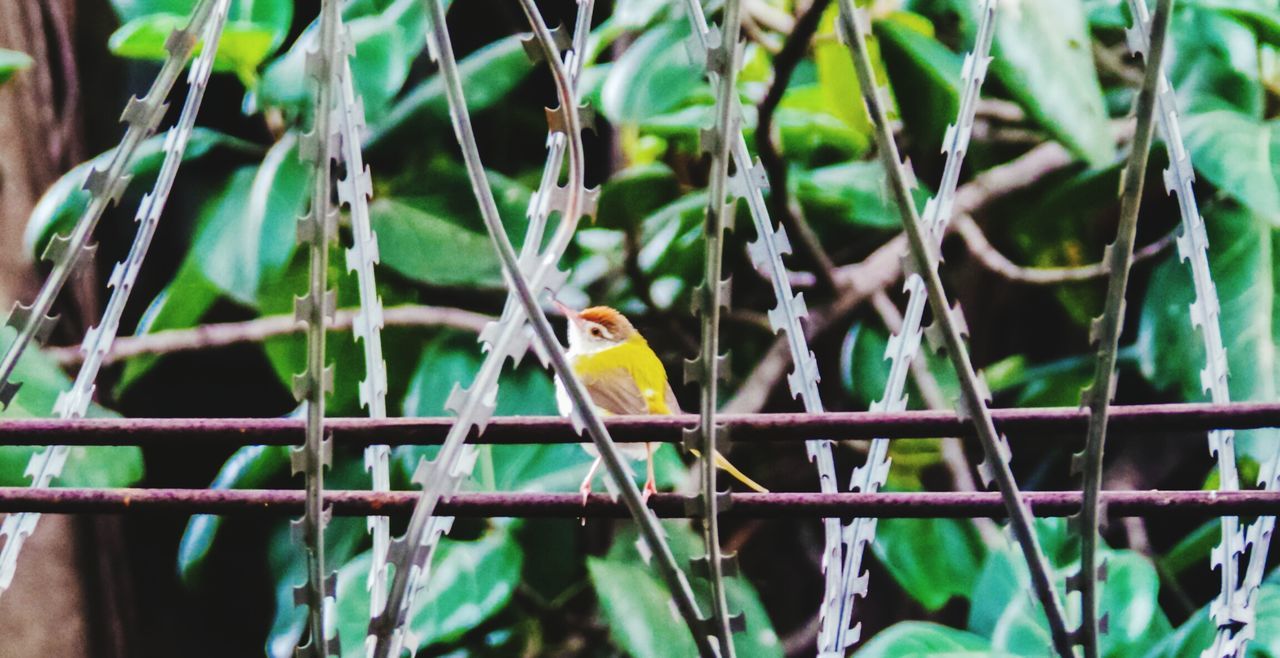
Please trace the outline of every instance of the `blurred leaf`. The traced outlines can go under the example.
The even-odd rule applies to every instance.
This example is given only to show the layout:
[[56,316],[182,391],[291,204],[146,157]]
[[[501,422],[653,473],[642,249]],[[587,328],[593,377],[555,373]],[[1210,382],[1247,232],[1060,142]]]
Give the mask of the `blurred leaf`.
[[[284,34],[274,32],[270,27],[251,22],[228,20],[218,43],[218,51],[214,61],[214,71],[236,73],[246,85],[252,85],[258,67],[275,48]],[[170,14],[150,14],[129,21],[112,34],[108,42],[108,48],[114,54],[126,58],[156,61],[164,61],[170,55],[164,46],[171,33],[186,26],[189,21],[189,16]],[[202,48],[201,43],[196,49],[197,55]]]
[[[878,161],[854,161],[808,170],[797,170],[790,180],[794,181],[794,192],[813,222],[829,224],[836,222],[857,228],[868,228],[890,230],[902,227],[895,200],[888,193],[885,173]],[[918,186],[913,193],[919,207],[928,197],[929,191]]]
[[310,167],[298,159],[296,134],[291,132],[269,149],[258,169],[244,168],[236,172],[221,194],[207,203],[201,211],[192,249],[188,256],[207,280],[232,299],[252,308],[257,308],[265,291],[277,285],[296,250],[295,226],[298,219],[308,208],[311,178]]
[[[283,472],[289,462],[287,446],[243,446],[235,451],[222,466],[208,489],[247,489],[262,488],[273,477]],[[177,557],[179,574],[183,581],[190,586],[199,575],[222,521],[222,516],[203,514],[191,516],[179,544]]]
[[1190,0],[1187,4],[1211,10],[1234,19],[1247,26],[1255,32],[1260,41],[1273,45],[1280,45],[1280,12],[1274,2],[1267,0]]
[[[516,87],[527,77],[533,66],[522,47],[518,35],[512,35],[482,47],[459,61],[459,72],[466,95],[469,110],[474,114],[487,109],[507,98]],[[368,142],[372,144],[385,143],[391,135],[418,134],[448,124],[448,108],[442,80],[439,75],[432,75],[408,91],[390,108],[382,119],[370,123]]]
[[663,583],[649,568],[638,562],[622,562],[588,556],[587,565],[592,584],[596,592],[602,614],[608,624],[612,641],[634,658],[660,658],[695,655],[697,651],[687,627],[673,612],[670,597]]
[[974,634],[930,622],[914,621],[904,621],[893,625],[878,633],[853,654],[853,658],[900,658],[932,656],[946,656],[950,658],[1000,658],[1014,655],[992,652],[989,641]]
[[[279,46],[290,28],[293,16],[293,3],[289,0],[232,0],[228,12],[228,21],[233,22],[250,22],[269,29],[272,34],[272,51]],[[185,18],[191,14],[198,0],[111,0],[111,5],[122,24],[151,15],[160,14],[180,15]]]
[[634,166],[616,173],[602,186],[598,202],[598,227],[625,229],[638,226],[645,217],[679,197],[678,179],[669,166],[659,163],[639,166]]
[[700,67],[691,63],[684,42],[691,37],[687,20],[666,22],[641,34],[614,63],[605,79],[601,93],[601,112],[611,121],[617,123],[634,123],[663,114],[677,107],[695,91],[706,84]]
[[[1275,257],[1273,253],[1273,230],[1263,219],[1227,200],[1204,207],[1210,249],[1209,263],[1221,307],[1220,322],[1228,359],[1230,392],[1232,401],[1273,401],[1277,393],[1277,365],[1274,347],[1280,334],[1280,323],[1276,316]],[[1201,336],[1190,325],[1189,306],[1195,298],[1189,270],[1172,254],[1155,267],[1142,304],[1137,341],[1140,368],[1144,376],[1158,388],[1174,388],[1187,400],[1204,400],[1199,374],[1205,362]],[[1238,444],[1242,452],[1261,462],[1270,457],[1273,444],[1252,442],[1241,436]]]
[[1258,38],[1250,28],[1217,11],[1207,10],[1195,4],[1180,4],[1172,19],[1170,39],[1178,46],[1170,52],[1171,57],[1167,65],[1171,82],[1178,96],[1180,110],[1189,115],[1224,109],[1234,110],[1259,120],[1263,115],[1265,94],[1260,80]]
[[[424,4],[415,0],[393,0],[384,7],[372,2],[352,3],[345,7],[343,14],[355,51],[350,63],[357,91],[363,99],[367,120],[373,124],[383,117],[391,101],[400,91],[408,77],[410,65],[425,46],[426,17]],[[282,106],[302,115],[309,112],[310,99],[305,61],[307,52],[314,49],[317,36],[317,22],[313,20],[285,54],[268,64],[257,89],[256,104],[270,106]]]
[[[869,136],[864,133],[858,133],[831,111],[824,89],[816,84],[799,85],[793,82],[784,95],[775,114],[774,124],[780,136],[780,150],[790,162],[804,166],[847,160],[864,153],[869,145]],[[748,111],[744,130],[754,131],[755,113]]]
[[985,367],[983,371],[993,392],[999,394],[1014,392],[1014,404],[1019,407],[1068,407],[1078,405],[1081,390],[1091,382],[1096,357],[1092,355],[1078,355],[1043,364],[1029,364],[1024,355],[1017,354]]
[[[409,626],[419,638],[422,647],[457,640],[507,606],[519,582],[524,553],[508,530],[494,528],[478,540],[462,541],[443,538],[435,554],[425,589],[416,596]],[[368,625],[369,601],[367,582],[372,553],[364,552],[347,562],[338,572],[337,599],[337,630],[342,643],[342,657],[365,656],[364,645]]]
[[[1195,658],[1207,647],[1212,646],[1217,626],[1210,618],[1207,605],[1199,611],[1173,633],[1168,634],[1143,654],[1144,658]],[[1280,655],[1280,587],[1272,583],[1264,583],[1257,593],[1255,626],[1257,636],[1249,643],[1246,654],[1247,658],[1274,658]]]
[[371,202],[370,211],[373,226],[379,238],[381,262],[385,266],[413,280],[440,286],[452,285],[493,286],[501,285],[500,267],[487,234],[461,227],[441,214],[438,199],[428,198],[381,198]]
[[1019,4],[1017,11],[1002,12],[996,26],[991,70],[1028,115],[1079,156],[1093,166],[1104,166],[1115,158],[1114,143],[1090,49],[1091,37],[1080,0],[1056,0],[1052,2],[1028,2]]
[[[219,298],[219,290],[201,274],[197,265],[199,259],[188,257],[170,282],[150,303],[140,320],[133,335],[139,336],[172,329],[182,329],[196,326],[207,311]],[[154,367],[163,356],[156,354],[142,354],[128,359],[115,389],[117,396],[126,391]]]
[[[637,547],[638,533],[630,529],[616,535],[606,558],[587,557],[587,568],[603,615],[610,626],[610,636],[614,643],[635,658],[697,655],[688,628],[676,613],[665,584],[651,566],[641,560]],[[726,578],[726,593],[730,612],[743,612],[746,625],[745,631],[734,634],[734,645],[739,655],[760,658],[783,657],[782,647],[755,589],[744,577]],[[703,554],[702,541],[686,522],[665,522],[663,526],[677,564],[687,564],[694,556]],[[699,604],[704,613],[709,609],[709,601],[700,597]],[[697,596],[702,597],[706,588],[695,588]]]
[[969,598],[973,590],[986,550],[971,520],[965,519],[886,519],[877,522],[874,550],[878,560],[908,594],[928,611],[937,612],[954,597]]
[[1274,226],[1280,227],[1280,133],[1277,129],[1280,123],[1256,121],[1236,112],[1221,110],[1191,116],[1184,119],[1183,126],[1186,147],[1198,172],[1216,186],[1250,208]]
[[0,48],[0,85],[7,81],[17,72],[28,69],[34,63],[31,57],[22,52]]
[[924,19],[912,14],[899,12],[875,23],[875,33],[881,45],[881,53],[891,82],[897,82],[893,87],[905,128],[919,143],[920,151],[936,154],[940,149],[947,126],[954,122],[958,109],[961,90],[960,81],[963,59],[932,37],[932,26],[927,24],[930,32],[922,33],[911,21],[911,17],[920,22]]
[[[861,99],[861,85],[852,64],[851,51],[836,38],[837,3],[833,3],[825,10],[821,20],[814,47],[814,55],[817,71],[818,84],[824,93],[829,112],[838,117],[857,135],[862,136],[867,145],[871,142],[872,126],[864,104]],[[883,82],[885,78],[877,41],[873,40],[871,51],[873,64],[876,68],[878,81]]]
[[[38,258],[54,232],[66,234],[72,229],[86,206],[89,196],[82,188],[91,167],[105,169],[113,153],[108,151],[87,162],[77,165],[46,190],[31,213],[23,237],[24,250]],[[165,136],[161,133],[140,143],[128,171],[132,178],[131,189],[149,188],[158,173],[164,154],[162,148]],[[255,146],[225,134],[203,128],[196,128],[191,134],[187,149],[183,152],[183,162],[200,159],[215,149],[221,147],[244,153],[256,151]]]

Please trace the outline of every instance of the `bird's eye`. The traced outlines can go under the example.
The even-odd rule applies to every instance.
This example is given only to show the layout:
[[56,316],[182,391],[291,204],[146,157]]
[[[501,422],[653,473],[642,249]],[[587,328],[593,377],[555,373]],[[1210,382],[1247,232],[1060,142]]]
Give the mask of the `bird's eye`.
[[603,334],[602,330],[598,327],[593,327],[590,331],[591,335],[596,338],[602,338]]

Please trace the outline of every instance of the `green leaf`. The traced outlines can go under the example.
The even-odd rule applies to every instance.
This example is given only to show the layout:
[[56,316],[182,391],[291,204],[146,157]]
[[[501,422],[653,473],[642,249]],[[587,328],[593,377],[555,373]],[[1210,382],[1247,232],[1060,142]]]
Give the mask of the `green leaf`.
[[665,113],[678,107],[696,91],[706,86],[701,68],[690,61],[685,45],[690,33],[687,20],[665,22],[645,32],[630,45],[609,70],[601,91],[601,112],[611,121],[617,123],[636,123]]
[[0,84],[2,84],[10,79],[16,73],[28,69],[34,62],[31,57],[22,52],[0,48]]
[[937,612],[954,597],[969,598],[971,594],[986,552],[981,539],[972,522],[966,519],[882,519],[877,523],[874,550],[878,560],[910,596],[930,612]]
[[[253,83],[258,67],[271,53],[283,37],[283,33],[275,32],[269,27],[252,22],[231,20],[226,23],[218,43],[218,50],[214,62],[214,72],[235,72],[247,86]],[[171,33],[186,26],[189,21],[188,15],[152,14],[130,20],[113,33],[108,42],[108,48],[114,54],[127,58],[162,62],[170,56],[164,45]],[[196,47],[197,54],[203,48],[202,44]]]
[[[423,3],[413,0],[395,0],[384,6],[372,2],[347,4],[343,14],[355,51],[350,63],[357,90],[363,100],[367,119],[374,123],[383,117],[390,102],[405,84],[411,64],[425,46],[426,15]],[[256,104],[285,107],[295,113],[304,114],[309,112],[310,96],[305,55],[316,48],[317,22],[313,21],[285,54],[267,65],[260,84],[256,89]]]
[[666,164],[656,163],[628,168],[616,173],[602,185],[598,203],[598,218],[597,227],[626,229],[639,226],[643,219],[679,197],[679,185],[675,173]]
[[1234,110],[1260,120],[1265,111],[1265,95],[1259,63],[1260,58],[1258,36],[1248,27],[1222,13],[1194,4],[1180,4],[1172,19],[1171,39],[1177,46],[1168,65],[1169,76],[1178,97],[1180,110],[1189,115],[1224,109]]
[[[87,162],[78,165],[62,176],[45,192],[31,212],[23,237],[24,249],[35,257],[39,256],[54,233],[68,234],[87,205],[89,195],[82,188],[91,167],[104,170],[113,153],[108,151]],[[128,171],[133,180],[130,187],[133,192],[125,195],[120,205],[130,206],[130,199],[140,198],[139,188],[149,188],[158,172],[164,156],[163,147],[165,135],[156,135],[142,142],[137,149]],[[237,153],[251,153],[257,149],[253,145],[225,134],[203,128],[196,128],[191,134],[187,149],[183,152],[183,162],[198,160],[218,148],[225,148]]]
[[[871,121],[861,97],[861,87],[852,63],[851,51],[835,37],[838,6],[834,3],[825,10],[820,23],[814,48],[814,56],[817,72],[818,83],[824,94],[829,112],[838,117],[857,135],[863,136],[866,144],[870,144],[872,132]],[[877,82],[884,82],[884,67],[880,58],[878,42],[873,40],[871,51],[872,60],[877,72]]]
[[[250,22],[269,28],[273,34],[273,49],[279,46],[291,26],[293,15],[293,3],[289,0],[232,0],[228,13],[228,20],[232,22]],[[111,0],[111,5],[120,21],[124,23],[155,14],[173,14],[183,16],[190,16],[198,0]]]
[[988,640],[974,634],[929,622],[905,621],[893,625],[877,634],[853,654],[853,658],[922,658],[930,656],[998,658],[1012,654],[993,653]]
[[1253,210],[1276,227],[1280,227],[1280,132],[1280,121],[1258,121],[1232,111],[1219,110],[1186,117],[1183,123],[1185,143],[1197,171],[1213,184]]
[[666,588],[650,568],[638,562],[628,563],[593,557],[587,557],[587,568],[604,617],[608,624],[612,641],[634,658],[665,658],[669,656],[689,656],[698,654],[687,626],[672,611],[671,600]]
[[[484,46],[459,61],[459,73],[466,93],[468,108],[474,114],[490,108],[507,98],[512,92],[529,74],[533,66],[523,49],[518,35],[512,35]],[[448,108],[443,81],[439,75],[432,75],[406,92],[386,113],[384,118],[370,123],[368,142],[371,146],[386,143],[407,135],[418,135],[431,130],[435,130],[448,123]]]
[[1028,2],[1019,4],[1017,11],[1002,12],[996,26],[991,70],[1012,96],[1027,112],[1029,116],[1080,157],[1093,166],[1104,166],[1115,158],[1114,143],[1090,48],[1092,41],[1081,0],[1056,0],[1052,2]]
[[[201,274],[198,268],[199,259],[189,255],[168,285],[151,301],[139,322],[133,335],[140,336],[166,330],[194,327],[219,298],[219,290]],[[157,354],[142,354],[131,358],[127,361],[115,389],[117,396],[121,395],[151,370],[163,358]]]
[[[1277,393],[1277,368],[1275,345],[1280,333],[1280,318],[1276,318],[1276,297],[1274,231],[1262,218],[1227,200],[1204,208],[1209,242],[1209,264],[1221,307],[1220,323],[1228,359],[1230,392],[1232,401],[1255,401],[1274,400]],[[1201,336],[1190,325],[1189,306],[1195,298],[1189,270],[1173,253],[1156,266],[1142,304],[1137,341],[1140,368],[1144,376],[1158,388],[1173,388],[1186,400],[1196,401],[1204,399],[1199,376],[1205,362]],[[1251,433],[1241,432],[1238,444],[1244,453],[1263,463],[1275,446],[1248,438]]]
[[[920,142],[920,151],[934,154],[939,153],[946,129],[955,120],[961,93],[960,82],[963,59],[932,37],[931,24],[916,15],[899,12],[875,23],[875,33],[879,40],[882,56],[891,82],[897,82],[893,87],[907,132]],[[926,22],[931,33],[922,33],[907,17]]]
[[[493,529],[476,541],[459,541],[443,537],[435,554],[426,588],[416,596],[409,625],[424,646],[455,641],[507,606],[520,580],[523,552],[513,536],[506,529]],[[338,632],[342,643],[342,657],[364,656],[364,643],[367,632],[369,604],[367,585],[372,553],[364,552],[347,562],[338,572],[337,599]]]
[[230,298],[252,308],[258,307],[265,291],[278,285],[296,250],[295,228],[297,220],[307,208],[310,190],[311,168],[297,158],[297,135],[291,132],[269,149],[258,169],[243,168],[236,172],[217,198],[212,199],[201,209],[193,245],[188,258],[204,277]]
[[[216,490],[261,488],[272,478],[283,472],[289,462],[287,448],[282,446],[245,446],[236,450],[221,467],[209,487]],[[179,544],[177,557],[179,576],[190,586],[199,576],[222,521],[222,516],[202,514],[191,516]]]
[[487,234],[463,227],[446,215],[438,198],[418,197],[414,198],[380,198],[370,204],[371,221],[379,239],[381,261],[383,265],[410,279],[434,285],[468,285],[497,286],[502,284],[500,267]]
[[[641,559],[636,546],[638,535],[633,529],[617,534],[606,558],[587,557],[588,572],[603,614],[610,627],[610,635],[614,643],[634,658],[697,655],[688,628],[675,612],[665,584],[651,566]],[[780,658],[783,654],[781,643],[753,586],[744,577],[726,578],[726,592],[730,612],[743,612],[746,625],[745,631],[735,634],[733,640],[738,654],[755,658]],[[701,540],[685,522],[665,522],[664,529],[677,564],[687,564],[692,557],[703,553]],[[703,599],[698,603],[704,612],[709,609],[709,602]]]
[[[797,170],[791,178],[794,183],[793,191],[807,213],[816,224],[829,226],[836,222],[844,230],[848,227],[892,230],[901,226],[899,214],[895,201],[885,193],[886,176],[882,166],[877,161],[853,161],[807,170]],[[928,191],[918,187],[915,194],[919,203],[928,198]]]

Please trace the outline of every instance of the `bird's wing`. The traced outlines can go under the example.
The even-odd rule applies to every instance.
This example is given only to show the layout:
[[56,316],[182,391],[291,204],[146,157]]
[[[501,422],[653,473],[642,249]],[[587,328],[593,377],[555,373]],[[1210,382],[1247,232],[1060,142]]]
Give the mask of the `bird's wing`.
[[583,382],[596,406],[612,415],[645,415],[649,413],[649,405],[637,386],[630,373],[623,368],[594,373],[593,376],[583,377]]

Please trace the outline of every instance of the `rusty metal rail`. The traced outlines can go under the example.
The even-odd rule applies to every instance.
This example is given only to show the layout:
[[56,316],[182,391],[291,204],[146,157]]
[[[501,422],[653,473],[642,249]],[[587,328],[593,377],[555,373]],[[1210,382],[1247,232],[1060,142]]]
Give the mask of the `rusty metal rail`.
[[[0,445],[82,445],[191,446],[296,445],[303,431],[303,421],[292,419],[233,418],[168,419],[119,418],[115,419],[28,419],[0,421]],[[719,418],[731,428],[731,440],[740,443],[777,442],[803,442],[816,436],[839,440],[868,440],[880,437],[896,438],[971,437],[972,427],[949,411],[910,411],[893,413],[863,412],[728,414]],[[1216,429],[1250,429],[1280,427],[1280,403],[1196,404],[1115,406],[1109,420],[1109,431],[1118,435],[1183,438],[1200,441],[1205,431]],[[325,425],[338,445],[439,445],[452,423],[450,418],[328,418]],[[1082,436],[1087,422],[1087,410],[1072,408],[1021,408],[991,410],[998,429],[1015,439],[1032,440],[1041,437]],[[468,439],[481,444],[540,444],[581,442],[567,419],[556,417],[498,417],[490,421],[482,437]],[[696,415],[611,418],[605,423],[616,442],[680,442],[682,429],[696,424]]]
[[[112,489],[64,489],[0,488],[0,512],[21,510],[48,513],[149,513],[247,515],[295,515],[303,508],[304,490]],[[997,492],[926,492],[922,493],[829,494],[815,493],[733,493],[722,515],[727,518],[813,518],[828,517],[931,518],[1004,517],[1005,509]],[[1107,491],[1102,499],[1112,517],[1177,515],[1181,516],[1272,515],[1280,513],[1280,493],[1257,491],[1230,492],[1202,491]],[[445,498],[440,503],[441,513],[459,517],[588,518],[625,518],[629,515],[624,505],[605,494],[591,494],[585,505],[577,493],[467,493]],[[355,516],[376,515],[403,516],[410,512],[418,492],[325,491],[325,500],[337,515]],[[1067,516],[1080,510],[1080,491],[1026,492],[1027,501],[1036,517]],[[674,493],[657,493],[647,503],[660,518],[686,518],[686,496]]]

